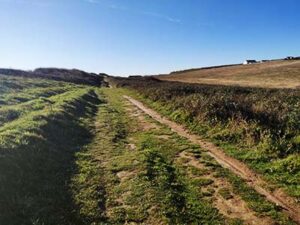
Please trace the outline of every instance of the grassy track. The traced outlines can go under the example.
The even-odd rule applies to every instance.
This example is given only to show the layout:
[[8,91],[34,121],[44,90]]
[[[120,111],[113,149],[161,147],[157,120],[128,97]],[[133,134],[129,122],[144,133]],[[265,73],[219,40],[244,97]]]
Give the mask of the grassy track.
[[[233,192],[241,196],[241,197],[248,205],[255,212],[260,215],[268,215],[279,223],[284,224],[288,224],[290,223],[286,216],[281,212],[279,207],[274,204],[267,202],[264,197],[257,193],[254,189],[248,186],[248,181],[241,179],[229,172],[229,170],[225,170],[213,160],[213,158],[207,155],[203,154],[203,149],[201,153],[196,151],[197,155],[192,155],[187,152],[183,151],[179,155],[186,165],[192,166],[192,174],[198,176],[207,175],[200,179],[198,184],[208,185],[213,183],[215,177],[226,177],[233,187]],[[156,115],[148,109],[145,109],[145,107],[141,107],[137,102],[130,99],[130,102],[135,105],[138,105],[139,108],[148,114],[152,117],[166,125],[179,134],[186,137],[194,143],[198,143],[197,141],[197,136],[186,135],[182,134],[183,130],[180,128],[176,127],[176,124],[170,125],[171,122],[166,122],[166,119],[161,119],[161,117]],[[232,198],[231,194],[227,190],[226,185],[222,180],[216,179],[215,183],[222,187],[221,189],[217,188],[220,194],[222,193],[229,193],[225,194],[231,198]],[[170,148],[175,148],[178,142],[182,142],[178,137],[175,143],[170,144]],[[271,222],[262,220],[264,219],[259,219],[257,222],[261,224],[268,224]],[[291,212],[294,219],[298,221],[297,212],[291,211]],[[251,218],[251,214],[246,217],[253,222],[257,219],[255,218]],[[230,210],[230,206],[226,202],[226,210]],[[218,173],[212,176],[210,175],[214,170]],[[236,205],[238,205],[238,198],[234,200]],[[212,190],[216,191],[216,185]],[[248,214],[245,212],[239,212],[242,214]],[[261,189],[262,188],[258,188],[259,194]],[[252,181],[249,185],[253,186]],[[241,220],[244,217],[240,215]],[[198,168],[200,170],[199,173],[197,172]],[[205,150],[208,147],[204,146]],[[224,187],[226,190],[226,192],[224,192]],[[242,207],[242,204],[239,205]],[[264,192],[261,193],[265,194]]]
[[[216,224],[222,224],[221,217],[209,202],[205,200],[198,201],[199,193],[192,190],[189,184],[184,178],[181,173],[172,162],[179,150],[174,145],[171,151],[169,143],[164,145],[160,142],[157,142],[157,136],[163,132],[170,133],[170,131],[162,129],[157,132],[146,126],[141,126],[137,120],[131,116],[130,107],[125,112],[126,106],[121,94],[116,90],[106,90],[106,95],[108,95],[110,100],[110,107],[117,107],[117,110],[110,110],[120,114],[112,117],[116,119],[122,118],[121,114],[126,113],[123,117],[123,124],[125,124],[125,131],[121,134],[126,134],[125,143],[125,148],[122,152],[122,148],[117,151],[110,153],[108,167],[113,178],[109,179],[118,183],[120,185],[110,184],[108,194],[112,194],[114,201],[108,203],[108,215],[114,224],[122,224],[125,222],[132,222],[148,224],[191,224],[193,223],[198,224],[210,222]],[[142,206],[139,202],[143,202]],[[124,130],[119,128],[117,130]]]
[[203,197],[196,187],[185,178],[183,173],[177,165],[173,163],[177,154],[183,148],[194,147],[181,143],[170,148],[175,142],[163,144],[158,136],[171,133],[168,129],[162,128],[156,131],[151,128],[151,122],[149,126],[140,124],[138,120],[132,116],[132,107],[125,104],[121,93],[116,90],[105,89],[106,104],[101,104],[95,126],[95,139],[86,147],[86,152],[78,154],[77,162],[80,169],[78,174],[73,178],[77,202],[82,206],[80,212],[89,218],[88,222],[98,224],[123,224],[127,223],[150,224],[224,224],[223,218],[213,206],[211,202]]
[[95,225],[136,224],[156,225],[161,224],[248,224],[252,221],[263,225],[274,224],[293,224],[277,207],[269,203],[230,172],[222,168],[199,147],[176,134],[168,128],[148,117],[123,98],[124,94],[135,93],[124,89],[105,89],[81,85],[39,80],[0,77],[3,87],[0,94],[1,103],[0,110],[0,224],[72,225],[91,224]]
[[[104,224],[122,224],[126,223],[149,224],[240,224],[247,223],[253,219],[263,224],[272,224],[271,219],[280,224],[294,224],[275,206],[269,203],[254,191],[246,186],[242,186],[242,181],[220,167],[198,147],[181,138],[168,129],[143,116],[136,111],[122,99],[122,95],[129,92],[118,89],[104,89],[103,92],[106,97],[106,104],[101,105],[96,125],[96,138],[83,156],[79,156],[82,160],[81,164],[83,175],[77,174],[77,187],[81,187],[78,192],[78,201],[82,203],[82,212],[91,214],[94,222],[105,221]],[[201,177],[201,170],[185,165],[186,160],[178,157],[183,150],[201,157],[200,161],[207,165],[207,170],[211,174],[212,178]],[[243,201],[247,202],[248,207],[242,210],[238,209],[238,214],[223,212],[222,206],[216,205],[216,196],[222,202],[228,204],[232,201],[238,201],[243,205]],[[228,189],[214,189],[217,184],[213,177],[226,176],[230,184]],[[101,191],[101,211],[96,210],[97,198],[92,198],[88,201],[84,201],[89,193],[97,193],[96,189]],[[95,173],[97,170],[101,183],[100,187],[92,177],[87,176]],[[194,175],[187,179],[190,170]],[[239,189],[235,186],[240,181]],[[234,195],[234,200],[229,196]],[[249,210],[253,211],[249,216]],[[98,212],[98,215],[90,212]],[[140,116],[145,118],[141,120]],[[236,200],[241,198],[245,200]]]
[[300,160],[299,155],[299,137],[300,133],[299,124],[300,119],[299,102],[299,91],[291,90],[276,90],[218,86],[200,85],[193,85],[176,83],[160,82],[148,80],[119,81],[119,85],[127,85],[138,91],[142,100],[164,115],[176,122],[183,124],[187,127],[194,133],[198,134],[220,146],[227,154],[236,158],[246,163],[253,169],[264,176],[271,184],[282,188],[299,202],[300,187],[299,183],[300,177],[299,165]]

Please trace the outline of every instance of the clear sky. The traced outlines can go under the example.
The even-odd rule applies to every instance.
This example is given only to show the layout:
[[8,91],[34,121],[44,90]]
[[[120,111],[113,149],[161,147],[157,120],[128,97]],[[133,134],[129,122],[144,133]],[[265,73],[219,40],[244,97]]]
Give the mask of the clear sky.
[[233,63],[238,63],[246,59],[263,59],[284,57],[288,55],[300,55],[300,0],[294,0],[0,0],[0,67],[8,67],[26,69],[33,69],[37,67],[53,67],[76,68],[92,72],[104,72],[115,75],[144,74],[166,73],[174,70],[213,65]]

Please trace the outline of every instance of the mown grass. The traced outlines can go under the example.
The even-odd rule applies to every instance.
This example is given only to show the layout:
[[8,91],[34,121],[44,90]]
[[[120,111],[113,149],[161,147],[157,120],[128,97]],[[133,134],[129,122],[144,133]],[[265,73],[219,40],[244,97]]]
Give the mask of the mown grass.
[[0,75],[0,86],[1,84],[0,94],[7,93],[12,91],[17,92],[25,89],[38,88],[42,88],[51,86],[51,84],[56,84],[51,81],[48,81],[40,79],[33,79],[18,77],[12,77],[4,75]]
[[[150,224],[238,224],[241,222],[222,217],[212,204],[212,193],[199,191],[199,186],[208,187],[213,183],[208,179],[192,179],[186,178],[190,168],[177,165],[176,159],[181,151],[190,151],[200,160],[204,160],[209,168],[215,169],[232,181],[240,195],[251,203],[253,208],[264,209],[260,212],[271,216],[283,224],[287,224],[278,213],[276,207],[267,205],[261,196],[251,199],[247,193],[254,194],[247,186],[238,185],[242,182],[228,172],[219,169],[198,147],[179,137],[165,127],[147,130],[141,129],[141,124],[128,113],[122,95],[129,91],[97,88],[49,81],[12,78],[3,81],[8,87],[2,90],[0,98],[4,101],[0,110],[0,190],[0,224],[123,224],[127,223]],[[192,171],[196,176],[207,171]],[[16,95],[24,96],[24,99],[16,100]],[[62,85],[53,89],[50,84]],[[20,94],[9,94],[12,89]]]
[[[14,118],[6,118],[1,122],[5,122],[0,128],[0,224],[81,224],[86,219],[80,215],[78,206],[74,200],[70,185],[72,177],[76,170],[75,155],[92,137],[89,127],[92,119],[97,111],[99,100],[92,88],[86,87],[79,88],[75,85],[72,87],[67,85],[54,93],[46,99],[34,99],[26,103],[1,107],[3,113],[8,106],[21,113]],[[15,86],[11,80],[9,88],[19,86],[22,91],[26,90],[27,93],[37,93],[39,86],[44,87],[38,91],[41,95],[46,85],[51,85],[51,80],[44,84],[43,80],[31,80],[14,78]],[[30,91],[28,87],[32,87],[35,91]],[[52,86],[58,83],[53,81]]]
[[[199,184],[196,180],[188,180],[183,170],[181,170],[164,154],[169,146],[161,143],[159,145],[156,138],[152,136],[149,137],[153,140],[148,139],[144,140],[148,146],[145,153],[146,171],[146,177],[155,191],[155,199],[159,204],[161,209],[161,213],[165,216],[169,224],[223,224],[224,222],[216,209],[212,206],[210,202],[204,199],[204,194],[197,188]],[[201,185],[208,185],[212,182],[207,183],[201,182]],[[174,150],[178,149],[176,145],[172,145]]]
[[[164,127],[157,130],[144,130],[136,119],[129,116],[122,96],[123,92],[112,89],[105,89],[101,91],[105,94],[107,103],[101,105],[97,119],[95,140],[91,142],[84,155],[79,154],[79,167],[81,172],[75,177],[74,187],[78,187],[76,200],[81,203],[81,213],[90,215],[91,221],[95,224],[122,224],[126,223],[151,224],[223,224],[223,220],[217,210],[213,208],[210,202],[202,198],[203,196],[195,186],[187,180],[185,176],[173,162],[180,151],[184,148],[195,148],[180,139],[173,140],[172,132]],[[96,206],[99,202],[99,196],[96,198],[99,189],[102,194],[100,204],[100,211]],[[160,135],[170,135],[171,141],[161,140]],[[135,149],[129,148],[128,144],[134,145]],[[178,140],[178,145],[173,144]]]
[[[135,132],[134,128],[136,124],[126,116],[124,106],[121,100],[122,96],[109,90],[104,90],[107,103],[101,106],[99,110],[99,115],[97,118],[97,133],[96,138],[90,145],[94,147],[89,148],[88,152],[94,160],[92,160],[94,167],[100,166],[98,170],[102,175],[103,184],[102,187],[104,195],[102,199],[104,199],[102,210],[102,219],[94,219],[94,224],[123,224],[126,222],[136,222],[138,223],[147,219],[149,215],[147,211],[150,204],[149,189],[145,183],[140,179],[138,175],[141,171],[141,152],[128,149],[127,145],[129,137],[133,137]],[[122,180],[118,177],[118,173],[133,173],[133,170],[135,175],[132,179]],[[87,193],[87,189],[83,188],[77,193]],[[97,210],[88,207],[90,212],[97,212]],[[87,201],[83,204],[88,206]],[[127,197],[126,193],[131,193]]]
[[140,95],[133,94],[153,107],[164,115],[175,121],[185,125],[194,133],[199,134],[208,139],[221,146],[225,152],[234,157],[245,162],[256,171],[262,174],[272,183],[284,188],[290,195],[295,197],[300,201],[300,193],[299,184],[300,176],[299,165],[300,159],[299,155],[300,147],[299,143],[300,127],[300,109],[299,105],[300,99],[300,94],[299,90],[266,89],[188,84],[169,82],[160,82],[154,79],[132,79],[126,80],[122,79],[114,81],[120,86],[125,86],[137,91]]
[[21,103],[42,97],[49,97],[53,95],[59,94],[71,89],[83,87],[82,85],[76,85],[65,82],[52,81],[40,79],[34,79],[18,77],[12,77],[0,75],[0,106],[7,105],[13,105]]
[[[41,97],[31,96],[32,100],[25,101],[24,103],[17,103],[13,105],[2,106],[0,109],[0,126],[2,126],[6,123],[12,122],[12,121],[24,116],[29,113],[40,110],[45,109],[52,110],[53,106],[59,98],[63,99],[66,95],[66,93],[70,94],[71,92],[75,90],[76,92],[76,87],[68,88],[62,87],[64,88],[59,88],[58,87],[56,91],[51,91],[51,95],[49,92],[44,93],[45,90],[39,90],[38,94],[40,95],[47,96],[48,94],[48,97]],[[11,95],[13,94],[8,94]]]

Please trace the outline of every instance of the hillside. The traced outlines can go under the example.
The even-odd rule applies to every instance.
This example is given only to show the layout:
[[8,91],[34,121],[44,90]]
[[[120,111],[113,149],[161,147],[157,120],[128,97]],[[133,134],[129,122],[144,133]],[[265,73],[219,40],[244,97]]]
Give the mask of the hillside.
[[[209,152],[221,165],[225,165],[215,153],[216,145],[220,148],[221,153],[227,155],[223,158],[232,157],[227,164],[226,169],[234,164],[233,172],[247,166],[245,170],[240,177],[244,177],[244,181],[269,200],[272,195],[276,199],[286,199],[284,205],[276,201],[275,205],[287,208],[295,204],[295,214],[290,216],[299,215],[300,189],[299,183],[300,179],[300,159],[299,154],[300,150],[299,127],[300,112],[299,104],[300,90],[290,89],[276,89],[230,86],[182,83],[180,82],[158,81],[154,79],[137,78],[125,79],[115,79],[115,86],[126,88],[138,94],[137,98],[156,112],[129,98],[131,102],[157,121],[166,125],[179,134],[193,141]],[[235,193],[240,192],[241,197],[246,201],[255,212],[260,213],[269,211],[268,215],[274,214],[268,209],[261,209],[262,203],[257,200],[253,191],[244,189],[243,182],[236,180]],[[261,186],[273,191],[269,195],[260,191]],[[250,169],[258,174],[252,176],[246,172]],[[300,225],[300,217],[295,219]],[[264,184],[260,183],[261,179],[266,180]],[[234,160],[238,160],[240,162],[235,165]],[[291,196],[294,200],[289,199],[286,195]],[[290,224],[285,221],[281,224]],[[241,161],[244,165],[238,165]],[[258,224],[264,224],[261,220]],[[271,221],[265,224],[273,224]],[[182,124],[183,128],[177,125]],[[253,185],[256,182],[259,186]],[[197,162],[202,161],[198,158]],[[254,180],[261,176],[257,181]],[[274,193],[282,193],[278,195]],[[277,218],[273,218],[278,222]]]
[[286,61],[282,60],[283,61],[276,61],[268,62],[260,64],[244,65],[236,65],[225,67],[216,67],[208,68],[196,69],[174,72],[167,75],[161,75],[157,76],[160,80],[177,81],[191,83],[214,84],[228,85],[247,86],[257,87],[278,88],[300,88],[300,60],[290,60]]
[[[88,225],[93,224],[147,224],[151,225],[188,224],[212,224],[216,225],[255,224],[269,225],[273,224],[292,225],[299,224],[299,175],[299,102],[300,90],[282,90],[190,84],[162,81],[152,78],[115,78],[103,76],[108,81],[115,79],[110,85],[125,88],[105,88],[49,79],[29,78],[20,74],[18,76],[0,75],[0,224]],[[53,74],[61,79],[68,79],[73,75],[63,76],[74,71],[55,70],[44,70],[37,72],[50,78]]]
[[16,76],[20,76],[30,78],[40,78],[60,81],[64,81],[73,83],[78,84],[84,84],[96,86],[99,86],[103,84],[103,74],[97,75],[99,74],[89,73],[75,69],[67,70],[69,69],[49,68],[39,68],[33,71],[27,71],[11,69],[0,69],[0,74],[3,75]]

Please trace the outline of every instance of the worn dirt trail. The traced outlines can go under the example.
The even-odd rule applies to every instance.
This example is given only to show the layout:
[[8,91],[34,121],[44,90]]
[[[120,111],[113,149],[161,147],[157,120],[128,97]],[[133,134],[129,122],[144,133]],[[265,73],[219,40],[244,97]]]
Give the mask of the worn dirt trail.
[[[202,178],[212,180],[214,184],[204,185],[200,186],[201,190],[207,193],[212,190],[214,191],[212,192],[210,198],[214,198],[213,203],[214,207],[219,210],[219,212],[227,218],[234,219],[239,219],[243,221],[243,224],[252,225],[260,224],[261,225],[275,225],[274,221],[270,217],[266,216],[257,216],[255,212],[249,208],[244,200],[239,196],[230,191],[230,198],[224,198],[219,194],[220,190],[225,188],[232,191],[232,186],[225,179],[220,177],[216,178],[213,170],[209,170],[206,166],[194,157],[193,154],[185,151],[183,151],[178,155],[176,159],[177,163],[191,167],[197,168],[201,170],[207,170],[206,174],[198,175],[194,175],[189,173],[190,178],[193,179]],[[139,121],[137,129],[143,131],[157,130],[161,129],[163,125],[157,125],[153,119],[149,121],[146,118],[147,114],[146,114],[139,108],[128,101],[125,102],[126,110],[131,117]],[[155,137],[166,140],[170,139],[171,135],[163,135],[159,134]],[[122,184],[123,177],[125,173],[123,171],[116,174],[120,179]],[[179,161],[184,158],[184,163]]]
[[[236,219],[241,219],[244,224],[251,225],[257,225],[255,224],[264,225],[272,225],[276,224],[272,219],[266,216],[262,217],[257,216],[255,212],[248,207],[246,203],[239,195],[233,194],[233,188],[231,184],[224,178],[220,177],[215,177],[213,171],[209,170],[201,175],[196,175],[195,177],[205,178],[213,181],[213,185],[208,187],[214,191],[212,195],[215,199],[213,204],[220,212],[222,214],[229,218]],[[196,158],[190,153],[184,151],[179,154],[179,159],[185,159],[183,164],[197,168],[201,170],[207,170],[207,167]],[[230,197],[225,198],[219,193],[223,189],[227,189],[230,193]],[[201,190],[205,189],[202,186]],[[207,187],[206,191],[208,191]]]
[[259,193],[266,197],[267,200],[274,203],[282,208],[294,221],[300,224],[300,206],[296,203],[294,199],[286,195],[282,190],[278,189],[271,191],[265,188],[267,184],[262,178],[243,163],[225,154],[221,149],[217,147],[213,144],[209,142],[201,140],[201,139],[198,135],[190,134],[183,126],[163,117],[155,111],[147,107],[142,103],[128,96],[123,96],[127,100],[157,121],[171,128],[175,132],[179,134],[179,135],[188,139],[192,142],[200,145],[203,149],[207,150],[210,155],[221,165],[226,168],[227,168],[237,175],[244,179],[247,184],[255,189]]

